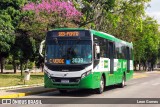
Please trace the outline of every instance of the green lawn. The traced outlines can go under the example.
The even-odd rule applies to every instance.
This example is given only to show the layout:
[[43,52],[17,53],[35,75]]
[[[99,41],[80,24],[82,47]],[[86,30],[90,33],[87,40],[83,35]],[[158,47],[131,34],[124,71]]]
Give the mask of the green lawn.
[[[0,87],[15,86],[20,85],[24,85],[24,79],[23,81],[24,76],[21,77],[21,74],[19,73],[15,74],[0,74]],[[42,73],[31,73],[30,80],[25,82],[26,85],[36,84],[40,84],[44,82],[44,77],[43,79],[44,74]]]

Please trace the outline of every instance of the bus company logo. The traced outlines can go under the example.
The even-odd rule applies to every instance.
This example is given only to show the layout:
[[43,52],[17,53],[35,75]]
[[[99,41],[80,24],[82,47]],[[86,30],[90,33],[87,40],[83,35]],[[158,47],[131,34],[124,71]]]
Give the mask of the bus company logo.
[[104,60],[104,68],[108,68],[108,60]]
[[126,62],[123,62],[123,68],[126,68],[127,64]]
[[64,74],[63,78],[64,77],[66,77],[68,73]]

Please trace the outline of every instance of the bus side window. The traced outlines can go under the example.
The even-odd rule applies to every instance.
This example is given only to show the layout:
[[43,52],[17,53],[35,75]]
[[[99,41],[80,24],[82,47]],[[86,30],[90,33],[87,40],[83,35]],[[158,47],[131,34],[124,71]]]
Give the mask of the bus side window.
[[106,40],[102,38],[98,39],[100,40],[100,49],[101,47],[100,57],[106,58],[107,57],[106,50]]

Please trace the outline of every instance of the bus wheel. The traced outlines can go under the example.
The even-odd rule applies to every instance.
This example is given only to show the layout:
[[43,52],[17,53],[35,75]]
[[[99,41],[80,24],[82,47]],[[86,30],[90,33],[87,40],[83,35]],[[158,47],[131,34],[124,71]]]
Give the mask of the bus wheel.
[[122,83],[120,83],[120,87],[123,88],[125,85],[125,76],[123,76],[122,79]]
[[62,94],[68,93],[67,92],[67,90],[58,89],[60,90],[58,91]]
[[97,90],[98,95],[99,94],[103,93],[105,84],[104,83],[104,77],[102,75],[100,83],[100,86]]

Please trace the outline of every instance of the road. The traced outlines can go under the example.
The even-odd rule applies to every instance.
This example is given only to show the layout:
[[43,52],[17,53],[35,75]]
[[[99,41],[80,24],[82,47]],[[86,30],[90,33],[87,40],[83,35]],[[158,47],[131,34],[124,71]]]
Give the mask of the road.
[[[26,98],[65,98],[67,102],[70,101],[71,103],[74,101],[76,101],[77,103],[81,103],[83,104],[71,104],[73,105],[65,104],[61,104],[61,101],[57,102],[60,104],[51,104],[55,107],[66,107],[77,106],[81,107],[82,105],[88,107],[95,107],[100,106],[97,104],[84,104],[86,99],[82,99],[74,100],[75,99],[78,98],[126,98],[126,99],[120,99],[120,101],[123,100],[127,100],[128,97],[129,98],[159,98],[160,100],[160,72],[148,72],[144,74],[148,76],[146,76],[141,78],[136,78],[126,82],[126,86],[124,88],[120,88],[116,86],[111,86],[106,88],[103,94],[97,94],[93,91],[89,90],[72,90],[67,93],[62,95],[57,91],[45,93],[29,96],[23,97]],[[160,104],[121,104],[107,104],[107,107],[116,107],[114,106],[123,107],[121,106],[130,107],[136,106],[141,107],[159,107],[160,105]],[[37,105],[40,107],[48,107],[52,106],[49,104],[45,105]],[[25,107],[31,107],[34,105],[22,105]],[[106,107],[106,104],[100,104],[101,107],[102,106]],[[14,107],[12,106],[8,105],[4,107]],[[21,107],[21,105],[16,105],[16,107]],[[73,99],[70,99],[72,100],[66,98],[75,98]],[[119,102],[114,102],[117,103]]]

